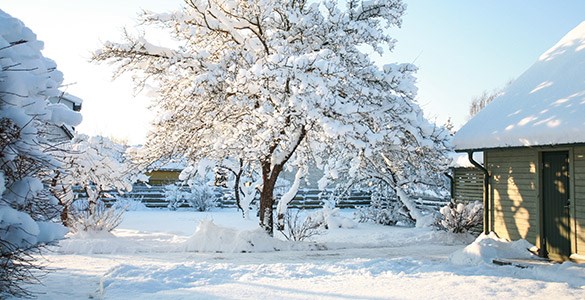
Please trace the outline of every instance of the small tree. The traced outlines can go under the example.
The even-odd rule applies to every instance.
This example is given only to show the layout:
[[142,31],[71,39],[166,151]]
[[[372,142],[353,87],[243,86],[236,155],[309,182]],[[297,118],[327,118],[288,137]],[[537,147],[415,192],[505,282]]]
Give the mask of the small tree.
[[73,205],[73,201],[80,202],[70,197],[63,203],[69,215],[61,218],[74,230],[91,231],[110,231],[118,225],[124,210],[117,207],[106,207],[101,199],[105,196],[108,191],[116,190],[122,192],[132,190],[132,184],[138,180],[146,180],[145,176],[135,171],[131,162],[124,156],[125,148],[121,145],[115,143],[107,138],[99,136],[90,137],[86,135],[77,135],[72,142],[70,151],[62,159],[68,171],[65,181],[69,187],[78,186],[87,194],[87,201]]

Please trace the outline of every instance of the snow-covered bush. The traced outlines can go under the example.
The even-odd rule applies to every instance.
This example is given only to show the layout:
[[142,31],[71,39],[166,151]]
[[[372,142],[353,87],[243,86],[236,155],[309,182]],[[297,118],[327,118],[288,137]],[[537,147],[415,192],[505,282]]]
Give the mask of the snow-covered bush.
[[480,226],[483,222],[483,204],[478,201],[466,204],[460,203],[454,203],[452,202],[440,209],[441,216],[435,223],[437,227],[450,232],[459,233],[467,232],[475,227]]
[[205,184],[199,184],[197,185],[192,185],[191,190],[186,199],[190,206],[199,211],[207,211],[213,208],[218,206],[218,200],[214,191],[209,185]]
[[181,186],[172,184],[165,186],[165,198],[168,203],[168,209],[175,210],[185,204],[193,208],[198,211],[207,211],[218,206],[218,199],[212,187],[205,183],[198,181],[190,182],[190,183],[188,188],[182,188]]
[[115,206],[107,207],[103,201],[99,201],[94,204],[87,200],[79,200],[76,201],[71,214],[71,229],[75,232],[101,232],[99,231],[109,232],[116,228],[121,223],[125,208],[120,206]]
[[138,180],[145,181],[147,177],[135,169],[132,161],[125,156],[125,147],[112,141],[106,137],[96,136],[78,135],[71,142],[70,149],[61,159],[67,170],[63,180],[64,184],[70,187],[76,186],[82,189],[87,197],[77,200],[71,197],[60,200],[68,214],[67,216],[62,215],[62,221],[74,231],[100,231],[104,230],[110,231],[118,225],[125,210],[118,206],[106,207],[102,200],[110,191],[115,190],[121,193],[132,190],[132,184]]
[[374,192],[371,196],[370,205],[365,207],[358,208],[355,213],[355,218],[360,222],[372,222],[384,225],[407,225],[409,226],[414,224],[414,220],[410,216],[402,203],[390,197]]
[[182,189],[180,185],[171,184],[165,186],[165,191],[164,193],[165,197],[165,201],[167,201],[168,202],[167,207],[171,210],[175,210],[181,207],[185,202],[187,192]]
[[298,241],[303,241],[313,236],[322,234],[325,227],[324,219],[322,216],[309,214],[309,215],[303,214],[301,210],[287,210],[284,214],[283,220],[285,225],[283,230],[279,230],[287,240]]
[[81,115],[69,109],[63,104],[50,102],[50,97],[59,97],[62,93],[58,89],[63,80],[63,74],[57,70],[55,62],[44,57],[41,52],[44,44],[36,39],[36,35],[19,20],[0,10],[0,259],[0,298],[5,298],[9,295],[22,297],[31,295],[22,285],[37,282],[35,272],[39,267],[36,261],[30,254],[46,244],[62,238],[67,231],[62,225],[53,222],[60,212],[58,200],[53,192],[53,187],[57,186],[62,167],[54,156],[62,151],[48,138],[61,126],[77,126],[81,121]]

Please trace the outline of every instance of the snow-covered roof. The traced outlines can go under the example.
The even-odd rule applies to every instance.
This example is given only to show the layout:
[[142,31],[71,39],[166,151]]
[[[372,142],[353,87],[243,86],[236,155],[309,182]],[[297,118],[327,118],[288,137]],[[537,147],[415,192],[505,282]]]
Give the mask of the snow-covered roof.
[[83,103],[83,100],[80,98],[75,96],[68,93],[64,93],[63,96],[63,97],[71,102],[79,105]]
[[507,88],[502,95],[497,98],[473,118],[458,131],[453,141],[456,150],[475,150],[495,148],[585,143],[585,21],[572,30],[553,47],[547,51],[524,73]]
[[67,101],[77,105],[81,105],[83,102],[84,101],[80,98],[75,96],[68,93],[62,93],[57,96],[51,97],[51,101],[55,103],[65,101]]
[[156,162],[150,167],[154,170],[161,171],[181,171],[187,167],[187,163],[183,160],[177,161],[160,160]]
[[[450,167],[459,168],[470,168],[475,166],[470,162],[470,161],[467,153],[456,153],[454,152],[448,155],[452,158],[452,161],[450,165]],[[473,157],[475,161],[481,164],[483,164],[483,152],[473,152]]]
[[82,99],[67,93],[61,93],[57,96],[49,97],[49,101],[52,103],[59,103],[63,104],[73,111],[75,111],[79,112],[81,109],[82,104],[83,100]]

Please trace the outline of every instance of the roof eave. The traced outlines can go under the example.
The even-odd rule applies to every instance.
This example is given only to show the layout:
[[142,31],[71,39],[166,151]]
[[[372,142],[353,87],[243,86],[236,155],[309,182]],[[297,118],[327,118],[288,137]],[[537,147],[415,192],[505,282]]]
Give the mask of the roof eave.
[[455,149],[454,151],[458,153],[481,152],[489,150],[505,150],[510,149],[533,148],[555,148],[568,147],[581,146],[585,146],[585,142],[578,142],[576,143],[551,144],[539,145],[517,146],[505,146],[489,147],[473,148],[469,148]]

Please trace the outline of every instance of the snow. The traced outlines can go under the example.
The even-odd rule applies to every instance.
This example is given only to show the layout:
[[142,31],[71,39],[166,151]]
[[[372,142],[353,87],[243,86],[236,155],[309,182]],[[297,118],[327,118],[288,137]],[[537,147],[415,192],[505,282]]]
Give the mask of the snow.
[[82,120],[82,117],[80,113],[73,111],[65,105],[61,103],[55,104],[49,104],[47,108],[51,113],[51,121],[58,126],[62,126],[66,124],[72,126],[76,126],[80,124]]
[[[494,257],[531,258],[526,248],[532,246],[524,241],[506,242],[492,235],[482,236],[475,241],[468,235],[457,235],[428,228],[392,227],[360,222],[356,227],[329,229],[309,242],[289,242],[281,239],[273,240],[265,236],[254,241],[263,247],[278,246],[278,251],[260,248],[243,253],[227,247],[236,245],[238,240],[245,241],[259,236],[257,219],[242,219],[236,210],[226,209],[211,212],[152,210],[131,211],[126,213],[124,222],[110,234],[88,233],[69,237],[44,256],[53,272],[43,278],[43,285],[30,286],[34,291],[41,292],[38,299],[267,299],[271,298],[294,299],[466,299],[472,296],[479,299],[492,298],[508,299],[521,298],[581,299],[585,288],[585,267],[572,263],[544,264],[524,269],[511,266],[496,266],[489,261]],[[352,217],[353,210],[343,210],[341,216]],[[198,245],[206,248],[188,249],[185,245]]]
[[[63,75],[57,68],[56,63],[42,55],[43,42],[39,41],[34,33],[19,20],[0,10],[0,97],[2,103],[0,109],[1,128],[0,173],[0,238],[3,267],[12,266],[9,273],[3,272],[4,278],[21,279],[28,269],[28,262],[19,260],[17,252],[22,251],[25,255],[41,243],[48,243],[63,237],[67,231],[62,225],[45,222],[52,218],[54,213],[51,206],[55,205],[56,198],[47,196],[45,185],[50,177],[61,167],[55,158],[58,148],[51,144],[49,137],[53,126],[75,126],[82,120],[80,115],[61,104],[50,104],[50,98],[63,94],[58,89],[63,81]],[[6,286],[11,286],[2,281],[2,292],[6,291]]]
[[[449,157],[452,159],[450,167],[453,167],[458,168],[456,167],[469,168],[474,167],[474,166],[470,161],[467,153],[460,153],[452,152]],[[473,155],[473,159],[480,164],[483,164],[483,152],[474,152]]]
[[[277,213],[280,215],[284,215],[286,212],[289,203],[293,200],[295,196],[298,192],[300,184],[302,179],[306,174],[307,170],[303,168],[299,168],[296,173],[294,181],[292,185],[289,189],[281,198],[278,202],[277,207]],[[283,220],[279,220],[280,223]],[[285,224],[280,224],[283,226]]]
[[499,238],[493,232],[487,235],[482,233],[475,241],[463,249],[455,252],[450,257],[450,261],[455,264],[462,265],[473,265],[485,263],[491,263],[493,259],[500,258],[525,259],[535,259],[537,256],[526,250],[534,250],[537,248],[525,240],[521,240],[510,242]]
[[197,252],[224,252],[228,253],[249,252],[267,252],[285,250],[289,249],[284,241],[275,240],[266,234],[263,229],[259,228],[252,230],[245,230],[245,231],[234,229],[221,227],[215,224],[210,220],[202,220],[195,233],[186,243],[186,250]]
[[535,146],[580,143],[585,143],[585,117],[585,73],[582,68],[585,63],[585,21],[571,31],[554,46],[543,54],[535,64],[519,77],[497,98],[460,129],[456,134],[453,142],[456,150],[474,150],[503,147]]

